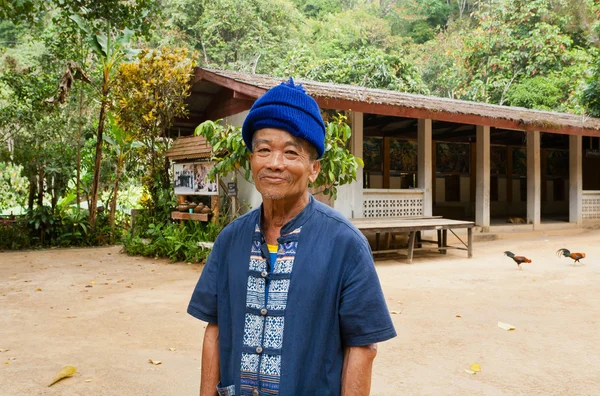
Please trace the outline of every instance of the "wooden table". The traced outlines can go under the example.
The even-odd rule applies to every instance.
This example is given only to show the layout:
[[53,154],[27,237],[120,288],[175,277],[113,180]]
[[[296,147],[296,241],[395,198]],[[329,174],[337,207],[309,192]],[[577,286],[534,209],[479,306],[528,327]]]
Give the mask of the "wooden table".
[[[379,250],[379,233],[408,233],[409,235],[407,258],[410,264],[412,260],[415,247],[415,240],[418,240],[419,247],[416,249],[432,249],[421,247],[423,243],[437,244],[436,250],[445,255],[448,249],[453,249],[464,250],[468,252],[468,257],[472,258],[472,229],[476,226],[474,222],[458,220],[446,219],[436,216],[430,217],[397,217],[375,218],[360,218],[348,219],[363,233],[372,232],[376,232],[376,246],[373,252],[375,254],[397,252],[401,249],[391,249]],[[437,241],[420,239],[421,231],[437,230]],[[448,246],[447,241],[447,233],[448,229],[461,242],[463,246]],[[452,229],[467,228],[468,239],[466,244]]]

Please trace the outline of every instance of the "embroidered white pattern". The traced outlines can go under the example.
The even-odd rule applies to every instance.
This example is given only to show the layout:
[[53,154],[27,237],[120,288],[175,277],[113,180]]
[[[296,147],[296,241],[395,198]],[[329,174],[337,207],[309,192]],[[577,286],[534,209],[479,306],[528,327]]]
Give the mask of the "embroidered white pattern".
[[266,318],[264,341],[264,347],[268,348],[281,349],[282,347],[284,324],[284,317],[281,316],[279,317],[270,316]]
[[281,355],[263,355],[261,364],[260,373],[263,375],[276,376],[280,376],[281,360]]
[[290,273],[292,272],[294,260],[293,259],[285,260],[277,260],[274,266],[274,273]]
[[254,256],[251,256],[249,269],[251,270],[258,271],[262,271],[266,270],[267,266],[266,265],[266,260],[262,258],[258,258]]
[[269,283],[269,291],[267,308],[270,310],[281,310],[286,308],[287,302],[288,292],[290,283],[290,279],[279,279],[273,280]]
[[264,317],[257,315],[247,313],[245,316],[244,337],[243,342],[245,346],[256,347],[261,345],[261,341],[262,337],[264,322]]
[[[241,369],[242,373],[241,382],[243,394],[257,385],[253,382],[259,381],[264,389],[268,389],[272,395],[279,390],[279,378],[281,374],[281,355],[268,355],[266,350],[262,355],[250,353],[242,353]],[[271,349],[281,349],[283,344],[284,322],[284,316],[265,316],[246,313],[245,318],[243,342],[244,346],[253,347],[261,347]],[[273,279],[267,280],[249,274],[247,284],[247,290],[246,307],[257,309],[265,308],[265,299],[267,310],[282,310],[286,309],[290,279]],[[278,250],[278,259],[273,263],[272,274],[288,274],[292,272],[297,246],[297,241],[280,244]],[[262,252],[260,240],[254,240],[252,246],[249,267],[250,271],[267,271],[267,264]],[[285,236],[300,233],[300,227]],[[264,378],[256,379],[259,372]],[[260,230],[257,224],[255,230],[258,234]],[[268,284],[268,293],[265,289]]]
[[246,306],[253,308],[259,309],[265,307],[265,280],[262,278],[257,278],[249,275],[247,285],[247,297]]
[[256,373],[258,371],[259,361],[259,355],[256,354],[242,353],[241,367],[241,371],[244,372],[252,372]]

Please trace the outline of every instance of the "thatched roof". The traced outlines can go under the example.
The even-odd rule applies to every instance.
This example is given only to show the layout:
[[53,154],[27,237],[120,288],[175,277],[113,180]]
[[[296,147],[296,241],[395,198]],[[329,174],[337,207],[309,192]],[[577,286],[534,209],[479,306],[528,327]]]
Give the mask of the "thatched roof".
[[180,137],[175,140],[172,145],[166,153],[166,157],[173,161],[204,159],[210,158],[211,147],[203,136],[187,136],[185,137]]
[[[579,115],[486,104],[466,101],[348,85],[317,82],[297,79],[323,109],[347,110],[373,114],[412,118],[428,119],[474,125],[481,125],[511,130],[537,131],[566,134],[592,136],[600,136],[600,119]],[[222,118],[250,108],[254,100],[270,88],[287,79],[278,77],[220,70],[197,68],[190,101],[191,111],[198,121],[206,119]]]

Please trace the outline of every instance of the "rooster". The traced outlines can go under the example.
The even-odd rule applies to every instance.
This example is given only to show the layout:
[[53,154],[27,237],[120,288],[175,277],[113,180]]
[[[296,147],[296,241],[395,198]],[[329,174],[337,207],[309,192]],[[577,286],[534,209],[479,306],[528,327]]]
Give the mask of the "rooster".
[[531,263],[532,261],[524,256],[517,256],[513,253],[509,251],[505,251],[504,254],[512,259],[517,265],[520,271],[521,270],[522,270],[521,264],[524,263]]
[[582,259],[586,257],[585,253],[575,252],[571,253],[568,249],[564,248],[557,250],[557,256],[561,256],[568,257],[574,260],[573,265],[575,265],[575,263],[580,263],[579,259]]

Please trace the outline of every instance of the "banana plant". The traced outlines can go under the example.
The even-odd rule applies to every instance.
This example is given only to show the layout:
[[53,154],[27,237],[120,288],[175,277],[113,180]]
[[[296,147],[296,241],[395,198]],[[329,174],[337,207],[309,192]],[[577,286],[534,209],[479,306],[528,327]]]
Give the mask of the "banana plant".
[[90,227],[95,230],[97,211],[98,191],[100,179],[100,175],[102,156],[102,149],[106,115],[110,101],[109,95],[114,84],[117,67],[121,62],[138,54],[140,50],[134,50],[127,47],[133,36],[133,30],[125,29],[114,34],[111,31],[110,21],[105,24],[106,28],[105,32],[97,32],[93,31],[89,23],[78,15],[71,15],[71,19],[76,23],[90,48],[98,60],[102,73],[102,82],[99,90],[100,102],[100,110],[96,138],[96,146],[94,172],[89,210]]
[[104,141],[110,145],[117,155],[117,164],[113,189],[112,199],[110,205],[109,224],[112,230],[114,230],[114,226],[117,200],[118,196],[120,177],[121,177],[125,162],[129,159],[135,150],[143,146],[142,143],[134,140],[134,134],[121,128],[118,124],[113,114],[109,113],[107,118],[109,122],[110,133],[103,136]]

